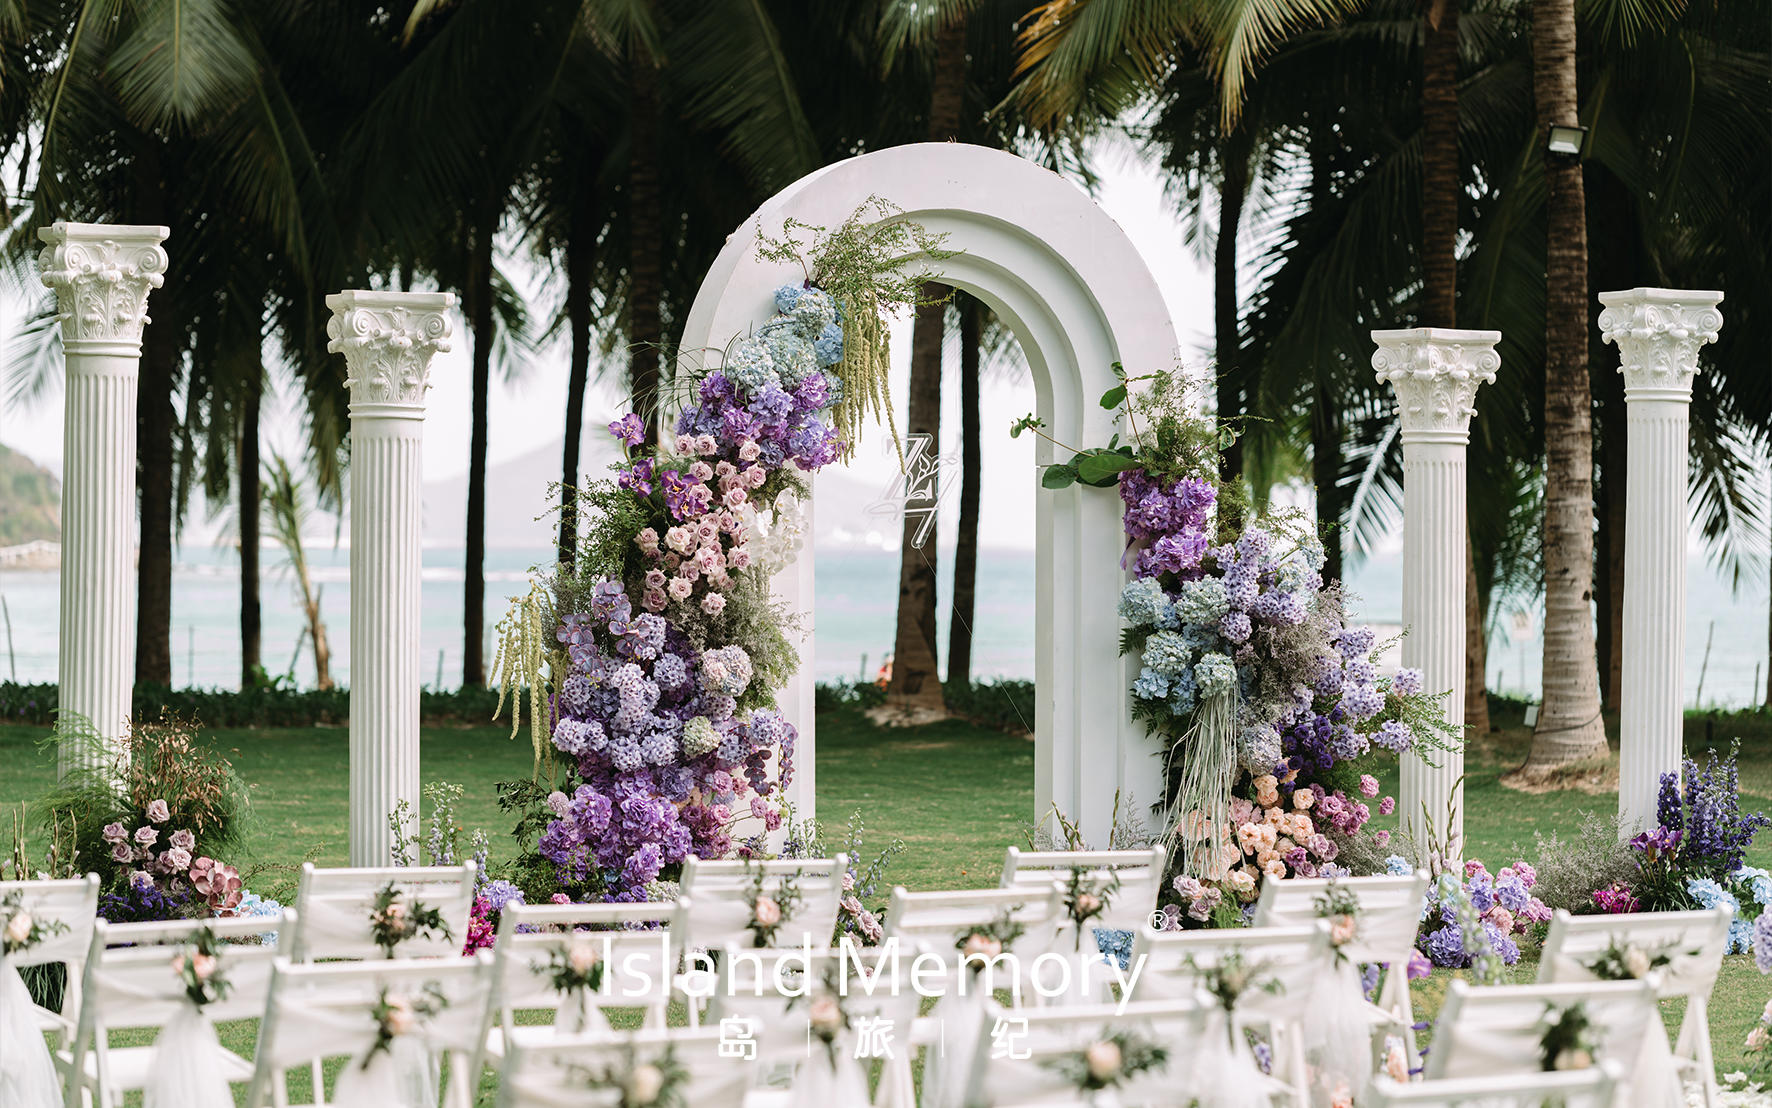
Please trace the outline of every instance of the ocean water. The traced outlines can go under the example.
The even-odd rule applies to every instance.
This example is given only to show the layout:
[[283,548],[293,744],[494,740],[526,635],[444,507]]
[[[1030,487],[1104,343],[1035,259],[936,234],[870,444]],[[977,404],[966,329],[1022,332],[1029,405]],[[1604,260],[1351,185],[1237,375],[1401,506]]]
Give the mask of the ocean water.
[[[1704,703],[1728,707],[1757,702],[1763,697],[1767,651],[1767,595],[1764,581],[1745,587],[1738,595],[1695,556],[1689,568],[1685,679],[1687,704]],[[899,563],[897,551],[839,549],[819,552],[816,577],[816,672],[821,679],[871,677],[893,647]],[[172,654],[174,683],[233,687],[239,678],[237,554],[229,548],[187,547],[179,551],[174,577]],[[981,677],[1032,677],[1034,669],[1034,554],[1023,550],[983,550],[980,557],[974,626],[974,674]],[[11,628],[0,625],[0,677],[53,682],[57,667],[58,575],[54,571],[0,571],[0,594]],[[422,629],[419,644],[427,684],[453,688],[461,679],[462,549],[433,546],[424,550]],[[280,555],[266,549],[262,590],[264,660],[272,673],[290,672],[305,686],[315,679],[308,647],[295,648],[303,626],[290,573],[280,567]],[[1503,616],[1491,637],[1488,678],[1493,689],[1536,697],[1541,653],[1538,617]],[[317,545],[308,552],[326,618],[334,679],[349,683],[349,551]],[[1347,582],[1355,613],[1365,621],[1393,629],[1400,621],[1400,559],[1395,554],[1372,557],[1351,572]],[[549,549],[493,548],[487,551],[486,658],[490,663],[492,629],[513,597],[527,591],[531,568],[552,558]],[[951,610],[952,551],[940,551],[938,633],[946,644]]]

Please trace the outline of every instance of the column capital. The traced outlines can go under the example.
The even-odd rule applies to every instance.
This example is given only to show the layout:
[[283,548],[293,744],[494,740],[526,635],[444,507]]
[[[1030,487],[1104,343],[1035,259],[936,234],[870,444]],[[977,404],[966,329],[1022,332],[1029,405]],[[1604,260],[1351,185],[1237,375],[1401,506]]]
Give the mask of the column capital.
[[40,280],[55,292],[63,340],[70,352],[138,356],[143,326],[150,321],[146,311],[148,292],[163,285],[169,258],[160,244],[170,233],[167,227],[57,222],[37,232],[46,245],[39,255]]
[[351,413],[401,418],[422,418],[431,360],[436,353],[449,351],[452,326],[449,311],[455,304],[454,294],[350,290],[327,296],[326,305],[334,311],[327,325],[328,351],[345,354]]
[[1598,320],[1603,340],[1618,345],[1628,400],[1668,400],[1688,404],[1701,346],[1716,341],[1723,319],[1717,305],[1725,298],[1721,291],[1638,288],[1597,294],[1603,307]]
[[1494,381],[1501,359],[1494,347],[1501,337],[1499,331],[1434,328],[1375,330],[1370,335],[1378,347],[1370,360],[1379,381],[1391,384],[1397,394],[1403,442],[1466,444],[1478,385]]

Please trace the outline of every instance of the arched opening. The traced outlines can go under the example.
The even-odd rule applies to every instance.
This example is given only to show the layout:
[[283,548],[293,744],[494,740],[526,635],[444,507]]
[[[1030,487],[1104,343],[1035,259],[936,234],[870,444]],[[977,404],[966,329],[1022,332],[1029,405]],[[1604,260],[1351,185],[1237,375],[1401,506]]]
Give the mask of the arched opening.
[[[958,144],[921,144],[884,150],[833,165],[800,180],[768,201],[734,233],[702,284],[680,341],[686,353],[721,347],[768,315],[773,288],[801,277],[796,269],[756,257],[757,232],[778,233],[788,217],[822,228],[838,226],[871,195],[887,199],[959,252],[937,263],[943,280],[983,300],[1014,333],[1033,377],[1038,414],[1056,440],[1077,445],[1105,442],[1117,429],[1117,413],[1100,408],[1099,397],[1115,383],[1115,362],[1135,372],[1170,366],[1178,352],[1173,327],[1158,286],[1129,238],[1084,192],[1059,176],[1006,152]],[[1110,490],[1076,487],[1036,497],[1036,679],[1035,816],[1056,805],[1094,841],[1106,842],[1115,805],[1149,804],[1159,797],[1158,752],[1128,711],[1129,672],[1118,654],[1121,532],[1119,498]],[[799,812],[812,815],[816,794],[813,700],[817,620],[813,605],[814,553],[809,549],[774,581],[777,593],[806,617],[801,672],[781,694],[781,707],[799,729],[802,768],[790,792]],[[1052,445],[1043,442],[1035,455],[1041,464],[1054,461]]]

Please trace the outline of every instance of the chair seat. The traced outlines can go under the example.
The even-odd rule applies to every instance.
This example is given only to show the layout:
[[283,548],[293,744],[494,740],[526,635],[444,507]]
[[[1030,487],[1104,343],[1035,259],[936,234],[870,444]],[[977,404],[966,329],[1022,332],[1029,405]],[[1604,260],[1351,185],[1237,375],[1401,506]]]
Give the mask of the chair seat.
[[[510,1039],[520,1046],[526,1048],[535,1048],[551,1043],[558,1033],[555,1027],[550,1024],[516,1025],[512,1027]],[[506,1037],[502,1027],[494,1026],[488,1030],[485,1045],[487,1056],[502,1060],[507,1054]]]
[[[112,1048],[107,1052],[107,1067],[112,1088],[120,1090],[140,1089],[146,1086],[157,1057],[157,1050],[151,1046]],[[221,1051],[223,1072],[230,1083],[244,1083],[250,1081],[254,1070],[253,1062],[225,1049]],[[87,1084],[97,1085],[97,1061],[95,1053],[87,1053],[85,1057],[85,1076]],[[64,1068],[68,1063],[65,1052],[59,1058]]]

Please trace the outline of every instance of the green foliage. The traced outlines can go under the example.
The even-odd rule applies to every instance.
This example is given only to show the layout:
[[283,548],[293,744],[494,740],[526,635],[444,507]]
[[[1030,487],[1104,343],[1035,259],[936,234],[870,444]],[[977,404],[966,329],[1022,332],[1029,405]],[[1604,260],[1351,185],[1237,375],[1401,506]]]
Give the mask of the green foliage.
[[0,546],[16,545],[40,540],[55,542],[60,540],[60,486],[54,475],[13,450],[0,445]]
[[[240,690],[213,688],[179,688],[139,682],[133,690],[133,717],[150,718],[166,714],[188,719],[207,728],[343,726],[349,721],[349,690],[339,687],[323,690],[297,688],[285,678],[277,678]],[[427,722],[482,723],[493,719],[499,696],[498,688],[465,687],[451,690],[423,689],[420,694],[420,717]],[[59,689],[54,683],[24,684],[0,681],[0,721],[48,725],[54,725],[59,707]]]
[[[884,317],[931,303],[924,286],[940,276],[926,265],[954,255],[943,247],[947,236],[930,233],[885,198],[869,197],[837,228],[828,230],[789,217],[776,237],[759,232],[757,254],[763,260],[800,265],[808,282],[830,294],[840,306],[844,335],[844,359],[835,369],[843,384],[843,396],[832,412],[834,427],[849,450],[858,441],[862,423],[870,415],[885,422],[897,441],[888,384],[890,366],[889,327]],[[904,266],[908,258],[922,259],[925,263],[909,273]]]

